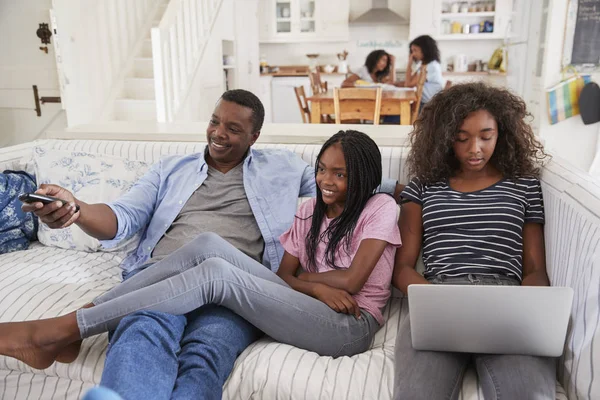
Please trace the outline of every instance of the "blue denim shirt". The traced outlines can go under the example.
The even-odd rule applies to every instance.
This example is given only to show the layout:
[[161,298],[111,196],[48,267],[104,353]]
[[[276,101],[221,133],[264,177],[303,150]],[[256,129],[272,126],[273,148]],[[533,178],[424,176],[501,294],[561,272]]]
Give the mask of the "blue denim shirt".
[[[166,157],[160,160],[122,197],[108,205],[115,213],[118,223],[117,235],[111,240],[100,241],[103,247],[110,248],[143,229],[140,243],[136,251],[125,259],[121,265],[126,275],[142,266],[150,257],[155,246],[179,214],[189,198],[203,183],[207,176],[207,166],[203,152],[191,155]],[[276,272],[284,252],[278,237],[291,226],[296,212],[298,197],[313,197],[315,193],[314,169],[293,152],[282,149],[272,149],[256,150],[250,149],[243,166],[243,182],[249,203],[265,242],[265,249],[263,253],[263,264]],[[387,181],[381,186],[380,190],[393,194],[396,181]]]

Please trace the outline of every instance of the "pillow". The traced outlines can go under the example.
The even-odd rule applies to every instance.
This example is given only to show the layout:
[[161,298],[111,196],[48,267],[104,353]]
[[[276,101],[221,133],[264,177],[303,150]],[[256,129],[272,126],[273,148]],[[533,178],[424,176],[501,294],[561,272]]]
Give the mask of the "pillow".
[[[59,185],[72,192],[75,197],[87,203],[105,203],[113,201],[128,191],[137,180],[147,171],[151,164],[141,161],[136,161],[109,155],[50,149],[38,146],[34,148],[34,158],[35,168],[38,184],[46,183]],[[78,226],[74,225],[64,229],[51,229],[41,222],[38,232],[38,240],[44,245],[90,252],[98,251],[101,246],[99,241],[83,232]],[[136,248],[139,234],[115,247],[111,251],[131,251]]]
[[18,171],[4,171],[0,176],[0,210],[3,210],[0,214],[0,254],[8,253],[19,250],[24,250],[28,248],[29,242],[36,239],[37,223],[37,218],[31,213],[24,213],[21,209],[21,203],[18,198],[21,194],[36,191],[36,186],[35,179],[30,175],[24,172]]

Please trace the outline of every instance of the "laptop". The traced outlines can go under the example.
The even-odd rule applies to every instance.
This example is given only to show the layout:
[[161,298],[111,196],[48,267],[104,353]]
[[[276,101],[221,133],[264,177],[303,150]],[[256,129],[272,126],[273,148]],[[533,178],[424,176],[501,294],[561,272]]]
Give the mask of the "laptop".
[[408,287],[409,310],[413,348],[420,350],[498,354],[516,354],[555,357],[562,355],[573,299],[573,289],[566,287],[498,286],[415,284]]

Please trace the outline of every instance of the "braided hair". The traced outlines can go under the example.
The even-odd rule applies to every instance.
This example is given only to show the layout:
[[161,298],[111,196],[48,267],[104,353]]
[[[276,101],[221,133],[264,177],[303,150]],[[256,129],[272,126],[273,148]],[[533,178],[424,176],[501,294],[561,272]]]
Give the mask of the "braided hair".
[[326,230],[322,234],[320,231],[323,219],[326,215],[327,207],[323,200],[321,191],[318,186],[315,207],[312,217],[311,227],[306,241],[308,257],[308,270],[316,273],[316,251],[320,240],[327,241],[325,256],[327,264],[333,268],[340,269],[335,263],[335,252],[344,241],[345,250],[348,251],[356,224],[367,202],[375,193],[376,188],[380,185],[382,177],[382,167],[381,154],[377,145],[367,134],[352,130],[346,131],[340,131],[327,140],[319,152],[315,166],[315,179],[318,172],[319,162],[323,154],[330,146],[339,143],[342,149],[346,165],[347,177],[347,193],[344,208],[341,214],[332,221]]

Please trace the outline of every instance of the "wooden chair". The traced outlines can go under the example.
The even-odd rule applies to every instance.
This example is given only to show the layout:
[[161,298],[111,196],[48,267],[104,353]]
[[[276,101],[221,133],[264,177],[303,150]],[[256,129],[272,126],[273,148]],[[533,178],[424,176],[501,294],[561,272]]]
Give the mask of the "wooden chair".
[[426,80],[427,72],[427,66],[422,64],[420,71],[417,83],[416,90],[416,101],[412,104],[411,117],[411,123],[415,124],[414,123],[418,117],[419,113],[420,104],[422,99],[424,84]]
[[306,123],[310,123],[311,119],[311,115],[306,96],[305,91],[303,85],[298,87],[294,87],[294,89],[300,110],[303,122]]
[[334,95],[335,124],[340,124],[342,120],[350,120],[355,119],[372,120],[374,125],[379,125],[381,105],[382,89],[383,88],[379,87],[375,89],[367,88],[334,88]]
[[322,82],[321,79],[320,73],[317,69],[317,71],[309,73],[310,83],[311,81],[311,87],[313,95],[321,93],[326,93],[328,89],[328,87],[327,82]]

